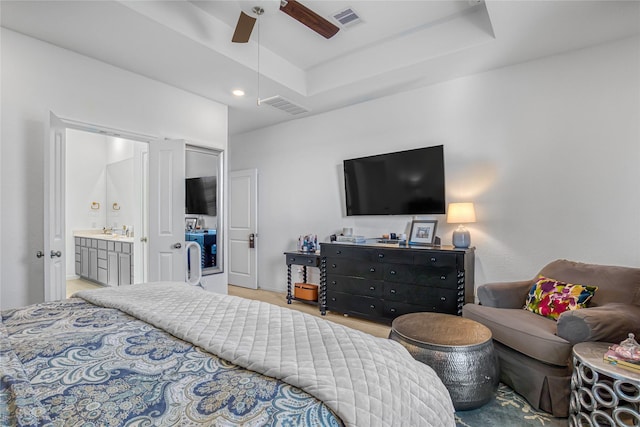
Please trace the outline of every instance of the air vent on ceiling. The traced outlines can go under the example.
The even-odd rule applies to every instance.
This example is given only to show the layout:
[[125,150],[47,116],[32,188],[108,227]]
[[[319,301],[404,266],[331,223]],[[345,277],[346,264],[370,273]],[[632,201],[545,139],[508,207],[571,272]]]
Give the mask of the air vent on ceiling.
[[333,19],[339,23],[343,27],[349,27],[361,22],[359,15],[351,8],[347,8],[335,13],[332,15]]
[[310,110],[295,103],[279,95],[259,100],[259,105],[266,104],[283,111],[288,113],[294,115],[305,113],[310,111]]

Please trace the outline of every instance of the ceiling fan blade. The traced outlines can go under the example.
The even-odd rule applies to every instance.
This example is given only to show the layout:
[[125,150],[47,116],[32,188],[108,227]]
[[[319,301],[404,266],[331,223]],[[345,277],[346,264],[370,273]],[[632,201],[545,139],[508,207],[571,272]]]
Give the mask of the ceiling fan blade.
[[252,17],[241,11],[232,39],[232,42],[237,43],[247,43],[250,37],[257,18]]
[[328,39],[334,36],[339,31],[339,27],[319,15],[297,1],[293,0],[283,0],[281,3],[280,10],[316,32],[324,37]]

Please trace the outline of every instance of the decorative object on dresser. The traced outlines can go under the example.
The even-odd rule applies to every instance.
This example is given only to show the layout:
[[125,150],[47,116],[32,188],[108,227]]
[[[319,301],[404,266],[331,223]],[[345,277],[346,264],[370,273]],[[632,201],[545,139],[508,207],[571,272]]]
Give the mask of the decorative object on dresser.
[[[468,304],[463,307],[463,316],[479,322],[491,329],[497,353],[500,359],[501,380],[527,399],[532,406],[550,413],[558,417],[567,417],[569,412],[572,349],[577,343],[594,341],[609,342],[621,342],[629,332],[640,335],[640,268],[589,264],[557,259],[545,266],[534,278],[522,281],[486,284],[477,288],[477,295],[480,305]],[[540,276],[559,282],[598,288],[586,308],[567,310],[558,315],[557,320],[523,309],[529,292],[539,281]],[[604,352],[599,357],[602,363]]]
[[470,245],[470,232],[465,228],[464,224],[476,222],[476,218],[474,204],[470,202],[466,202],[464,203],[451,203],[448,205],[447,216],[447,223],[459,224],[456,230],[454,230],[452,237],[452,242],[455,247],[462,248],[468,248]]
[[324,313],[326,309],[388,323],[401,314],[428,311],[460,315],[465,302],[473,302],[474,276],[474,248],[463,250],[450,247],[434,248],[369,243],[365,244],[335,243],[321,243],[321,269],[320,310]]
[[436,236],[435,235],[437,224],[437,220],[413,220],[412,222],[409,241],[409,245],[423,245],[427,246],[434,245],[435,240]]

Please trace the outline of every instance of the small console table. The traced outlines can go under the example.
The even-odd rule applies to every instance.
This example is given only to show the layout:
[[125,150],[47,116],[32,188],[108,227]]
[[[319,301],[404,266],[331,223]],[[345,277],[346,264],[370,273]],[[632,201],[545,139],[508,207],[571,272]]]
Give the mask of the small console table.
[[287,303],[290,304],[292,300],[297,300],[309,303],[311,301],[297,299],[292,294],[292,280],[291,265],[301,265],[303,268],[303,281],[307,283],[307,267],[313,267],[320,268],[321,262],[321,258],[320,254],[313,252],[301,252],[294,251],[285,253],[287,268]]

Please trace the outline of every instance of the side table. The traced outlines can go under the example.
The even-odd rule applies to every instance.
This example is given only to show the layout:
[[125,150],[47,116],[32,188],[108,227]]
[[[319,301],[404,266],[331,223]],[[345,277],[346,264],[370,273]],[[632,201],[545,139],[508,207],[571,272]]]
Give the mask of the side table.
[[573,364],[574,368],[571,381],[571,390],[569,423],[570,427],[587,426],[611,426],[624,427],[640,425],[640,373],[613,365],[602,359],[610,344],[601,342],[586,342],[577,344],[573,348]]
[[457,411],[477,408],[487,403],[494,397],[499,381],[499,370],[498,361],[494,349],[491,331],[483,325],[475,321],[454,315],[439,313],[419,312],[402,315],[393,320],[389,338],[402,344],[415,359],[432,367],[450,393],[451,399]]
[[[309,301],[296,299],[293,295],[292,290],[292,278],[291,265],[298,265],[302,266],[303,276],[303,281],[307,283],[307,267],[313,267],[320,268],[321,262],[321,254],[314,252],[301,252],[293,251],[291,252],[285,252],[287,268],[287,303],[290,304],[292,300],[298,300],[309,304]],[[319,286],[318,304],[322,315],[325,315],[326,311],[322,302],[324,298],[324,289],[322,282]]]

